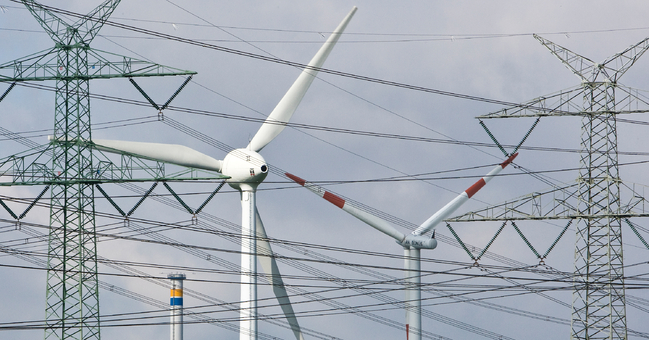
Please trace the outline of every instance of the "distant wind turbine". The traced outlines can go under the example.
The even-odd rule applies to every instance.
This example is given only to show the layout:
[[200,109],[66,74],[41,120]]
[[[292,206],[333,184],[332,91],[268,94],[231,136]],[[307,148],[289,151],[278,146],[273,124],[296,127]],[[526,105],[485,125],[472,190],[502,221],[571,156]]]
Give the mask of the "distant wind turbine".
[[[421,340],[421,292],[420,249],[435,249],[438,241],[434,238],[434,231],[438,224],[447,218],[466,202],[493,178],[516,158],[519,153],[515,153],[504,162],[498,165],[494,169],[431,216],[408,236],[395,228],[388,222],[381,218],[361,210],[349,204],[342,198],[318,186],[290,173],[284,174],[289,178],[348,213],[394,239],[404,250],[404,266],[406,289],[405,306],[407,340]],[[430,231],[433,231],[431,238],[423,235]]]

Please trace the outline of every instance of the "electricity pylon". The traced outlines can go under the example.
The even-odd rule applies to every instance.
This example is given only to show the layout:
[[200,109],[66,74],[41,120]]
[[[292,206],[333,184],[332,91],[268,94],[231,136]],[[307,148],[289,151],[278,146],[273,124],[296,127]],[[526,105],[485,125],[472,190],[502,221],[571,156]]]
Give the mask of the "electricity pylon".
[[[624,283],[621,221],[625,221],[646,246],[647,244],[629,220],[630,217],[645,217],[649,215],[640,203],[645,202],[643,196],[633,193],[631,200],[622,204],[620,192],[623,184],[619,174],[616,117],[621,114],[648,112],[649,102],[637,96],[637,91],[619,84],[619,79],[649,47],[649,38],[607,59],[601,63],[597,63],[536,35],[534,36],[573,73],[581,80],[581,86],[476,118],[480,119],[526,117],[565,116],[582,116],[582,125],[579,178],[574,186],[555,187],[544,193],[533,193],[522,198],[455,217],[447,221],[498,221],[560,219],[569,219],[568,223],[563,231],[544,255],[540,255],[525,238],[526,243],[542,261],[575,219],[576,221],[576,244],[575,249],[571,330],[571,339],[627,339],[626,309]],[[524,238],[517,226],[513,225]]]
[[[11,82],[12,86],[0,97],[1,101],[17,82],[54,80],[56,82],[54,132],[49,145],[38,150],[41,155],[51,156],[51,167],[37,160],[31,161],[25,156],[12,156],[0,162],[3,174],[11,174],[13,181],[2,185],[46,185],[38,200],[50,187],[51,196],[46,303],[46,324],[45,339],[100,339],[100,327],[95,222],[94,187],[100,183],[156,181],[165,180],[164,172],[157,168],[143,168],[152,179],[133,179],[133,159],[127,155],[122,157],[122,166],[102,159],[93,148],[91,133],[89,80],[127,77],[136,85],[132,78],[137,77],[180,75],[192,76],[195,72],[181,70],[93,49],[89,46],[121,0],[107,0],[84,16],[69,12],[63,14],[79,18],[75,23],[70,24],[55,14],[58,10],[30,0],[21,0],[55,43],[55,47],[0,65],[0,82]],[[18,217],[2,202],[3,207],[19,221],[37,201]],[[170,100],[183,88],[187,80]]]

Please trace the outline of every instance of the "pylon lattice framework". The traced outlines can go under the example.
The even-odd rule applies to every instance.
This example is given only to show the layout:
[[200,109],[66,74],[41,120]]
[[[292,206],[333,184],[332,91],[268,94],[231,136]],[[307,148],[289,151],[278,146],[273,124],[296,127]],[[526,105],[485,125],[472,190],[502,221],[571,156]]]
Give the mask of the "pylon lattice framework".
[[[46,302],[46,322],[45,339],[100,339],[99,303],[95,225],[94,184],[132,179],[132,169],[120,168],[109,162],[102,161],[95,165],[91,136],[89,79],[179,75],[192,75],[196,72],[180,70],[95,50],[89,47],[91,42],[121,0],[107,0],[73,24],[68,24],[54,13],[54,9],[40,4],[32,0],[22,0],[23,3],[55,43],[55,47],[11,62],[0,65],[0,71],[11,71],[13,76],[0,75],[0,82],[17,82],[56,80],[54,134],[49,150],[52,154],[51,169],[36,163],[23,167],[24,159],[20,159],[20,167],[14,166],[14,184],[25,185],[50,185],[51,191],[50,226]],[[105,180],[106,172],[100,171],[100,166],[103,170],[110,169],[112,180]],[[109,61],[107,57],[112,58],[119,57],[119,61]],[[12,85],[2,98],[12,89]]]
[[[461,215],[448,220],[457,222],[560,219],[577,219],[571,329],[571,339],[627,339],[626,307],[624,285],[621,221],[633,216],[649,216],[644,210],[638,211],[639,203],[646,200],[634,193],[634,198],[626,205],[621,204],[620,193],[621,180],[619,175],[616,120],[617,115],[627,113],[649,112],[647,109],[637,109],[638,104],[649,106],[647,102],[637,96],[636,91],[617,83],[619,79],[649,47],[649,38],[611,57],[599,64],[538,36],[534,36],[554,55],[581,80],[581,87],[561,92],[483,116],[477,119],[525,117],[566,116],[582,116],[580,166],[577,190],[573,192],[557,187],[546,193],[553,195],[550,208],[542,211],[540,202],[542,194],[534,193],[517,200]],[[617,91],[622,93],[622,100],[616,101]],[[583,102],[579,105],[574,102],[580,97]],[[564,197],[558,199],[557,194],[562,192]]]

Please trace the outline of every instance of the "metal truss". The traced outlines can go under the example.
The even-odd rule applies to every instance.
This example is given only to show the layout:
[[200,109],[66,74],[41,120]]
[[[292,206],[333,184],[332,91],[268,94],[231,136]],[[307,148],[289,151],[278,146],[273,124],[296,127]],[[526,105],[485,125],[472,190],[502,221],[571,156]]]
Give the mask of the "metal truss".
[[[94,196],[96,183],[102,182],[134,180],[131,169],[127,166],[117,166],[108,161],[99,160],[93,151],[90,116],[89,83],[91,79],[180,75],[192,75],[196,72],[185,71],[92,49],[90,44],[121,0],[107,0],[74,23],[68,23],[46,7],[32,0],[21,1],[56,44],[53,48],[10,62],[0,65],[0,82],[11,82],[12,86],[3,94],[3,99],[16,82],[52,80],[56,81],[54,131],[53,142],[38,154],[50,156],[47,162],[44,156],[28,162],[24,156],[9,157],[1,165],[4,173],[10,173],[13,177],[12,185],[48,185],[51,191],[50,224],[46,302],[46,322],[45,339],[100,339],[100,331]],[[165,177],[153,168],[150,174],[155,178]]]
[[[544,191],[531,193],[526,195],[478,210],[473,211],[447,219],[447,222],[507,221],[518,220],[547,220],[589,218],[593,216],[582,214],[579,209],[580,200],[579,183],[554,188]],[[621,183],[621,196],[631,197],[621,204],[619,212],[611,215],[622,218],[649,217],[649,201],[644,198],[643,194],[636,191],[634,187],[629,187]]]
[[[503,227],[510,222],[542,262],[547,253],[543,256],[535,250],[515,224],[514,220],[538,220],[569,219],[576,229],[575,260],[571,329],[571,339],[627,339],[626,306],[624,286],[622,241],[622,220],[626,223],[647,246],[646,242],[637,232],[636,227],[628,218],[649,216],[649,211],[645,210],[646,199],[632,188],[625,186],[620,179],[617,144],[617,115],[622,114],[649,112],[649,102],[635,90],[618,84],[619,79],[649,47],[649,38],[613,56],[600,63],[596,63],[567,49],[535,35],[536,39],[543,45],[581,80],[580,86],[478,117],[478,119],[559,116],[580,116],[582,120],[579,176],[575,184],[526,195],[517,199],[451,218],[446,222],[492,221],[503,221]],[[629,199],[622,203],[622,191]],[[548,250],[554,247],[558,238]],[[558,237],[563,235],[567,226]]]

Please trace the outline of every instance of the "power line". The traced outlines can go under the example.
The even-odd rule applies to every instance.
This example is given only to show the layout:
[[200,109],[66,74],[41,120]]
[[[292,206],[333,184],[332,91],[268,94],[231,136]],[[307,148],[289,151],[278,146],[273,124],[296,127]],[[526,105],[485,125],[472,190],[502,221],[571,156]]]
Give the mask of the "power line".
[[[174,41],[196,46],[245,57],[290,66],[309,69],[320,72],[353,79],[416,91],[453,97],[467,100],[483,102],[505,106],[518,107],[524,106],[533,109],[545,111],[544,108],[531,107],[517,103],[464,94],[430,88],[365,76],[324,68],[318,68],[299,63],[277,58],[225,47],[162,33],[137,27],[115,22],[110,20],[102,20],[103,24],[130,31],[163,38]],[[58,8],[41,4],[42,7],[52,12],[70,16],[77,18],[92,19],[78,13]],[[8,0],[19,4],[20,0]]]
[[[498,146],[493,143],[477,142],[415,136],[349,129],[337,128],[325,126],[289,122],[283,125],[295,128],[330,132],[363,136],[421,142],[493,148]],[[221,118],[251,122],[260,123],[264,123],[266,118],[257,118],[230,114],[219,112],[171,106],[167,106],[167,110],[178,112]],[[91,98],[148,107],[151,105],[147,102],[97,94],[90,94]],[[521,150],[574,153],[580,153],[581,149],[575,149],[552,147],[519,146]],[[19,83],[18,85],[50,91],[55,91],[54,87],[37,84],[25,83]],[[648,156],[649,152],[635,151],[618,151],[618,155],[641,156]],[[513,148],[517,145],[502,144],[503,147]]]

